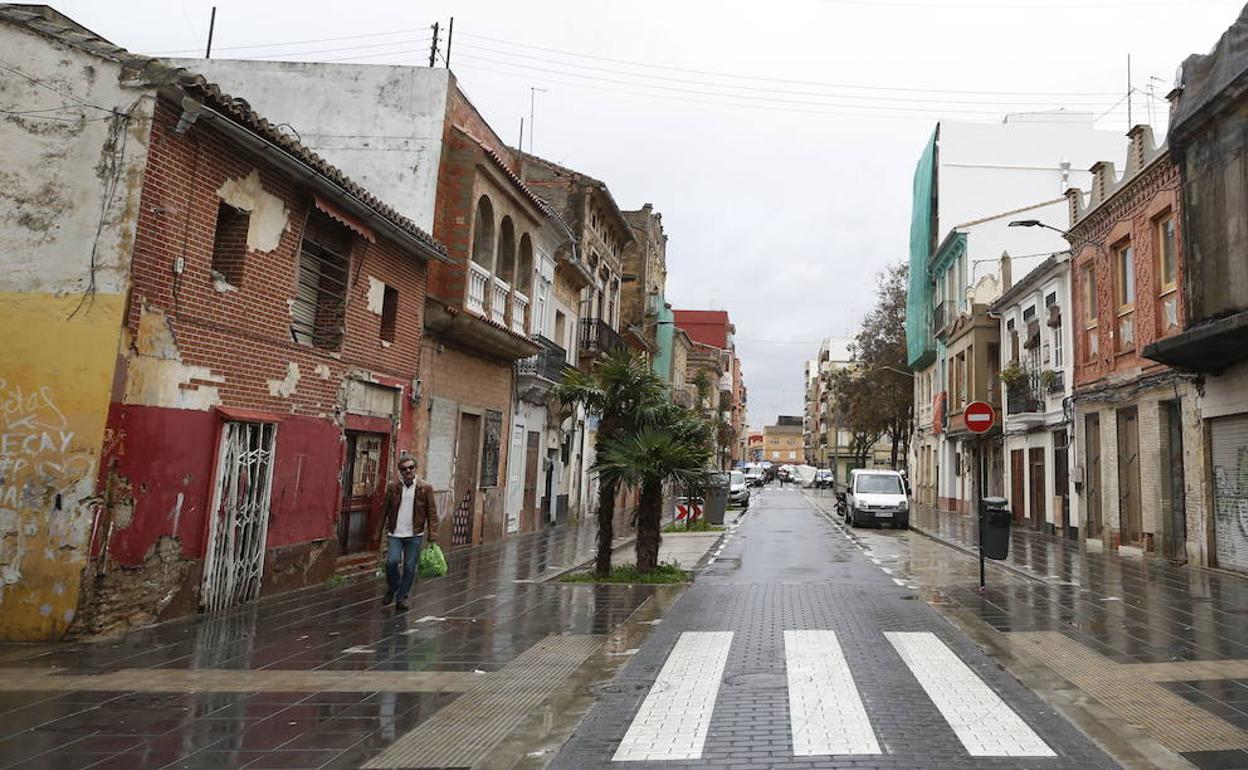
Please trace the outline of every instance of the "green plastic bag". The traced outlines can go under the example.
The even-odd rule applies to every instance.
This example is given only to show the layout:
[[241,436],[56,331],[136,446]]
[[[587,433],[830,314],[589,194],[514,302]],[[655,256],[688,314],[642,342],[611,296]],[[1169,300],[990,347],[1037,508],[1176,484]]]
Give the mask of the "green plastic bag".
[[421,578],[440,577],[445,576],[448,570],[445,555],[439,546],[435,543],[431,543],[422,550],[420,557],[419,574]]

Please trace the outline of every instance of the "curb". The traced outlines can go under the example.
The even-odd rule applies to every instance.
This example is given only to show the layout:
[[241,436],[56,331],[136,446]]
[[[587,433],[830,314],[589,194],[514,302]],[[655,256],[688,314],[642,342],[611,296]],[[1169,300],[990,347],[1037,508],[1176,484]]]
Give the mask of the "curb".
[[[979,554],[978,550],[934,534],[927,530],[912,523],[910,530],[933,541],[977,558]],[[1039,583],[1048,584],[1046,580],[1011,564],[998,560],[986,559],[986,563],[998,568]]]

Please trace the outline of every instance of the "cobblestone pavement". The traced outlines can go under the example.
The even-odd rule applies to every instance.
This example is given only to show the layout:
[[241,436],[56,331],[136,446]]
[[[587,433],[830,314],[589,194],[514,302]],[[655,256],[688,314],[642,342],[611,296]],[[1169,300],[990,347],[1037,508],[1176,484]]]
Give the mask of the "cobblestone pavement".
[[[1117,760],[1134,767],[1248,768],[1248,658],[1235,656],[1248,634],[1248,623],[1235,621],[1248,615],[1248,580],[1229,573],[1175,565],[1161,560],[1079,549],[1078,544],[1026,529],[1015,529],[1007,562],[988,562],[987,590],[979,593],[974,524],[970,517],[922,509],[912,512],[912,532],[842,527],[873,561],[917,590],[1070,719],[1111,749]],[[831,515],[831,495],[807,491],[808,500]]]
[[599,689],[598,701],[551,765],[561,770],[607,767],[665,768],[964,767],[1093,768],[1115,766],[1095,745],[994,662],[914,593],[905,579],[886,573],[796,490],[765,489],[738,528],[615,680]]
[[[1026,527],[1014,527],[1008,561],[990,572],[989,590],[981,595],[967,582],[945,588],[945,593],[982,621],[1016,639],[1064,677],[1099,695],[1106,705],[1197,767],[1218,770],[1248,767],[1248,577],[1111,551],[1089,550],[1077,541],[1050,536]],[[921,509],[913,513],[912,525],[950,545],[972,551],[976,542],[974,517]],[[1058,649],[1068,649],[1072,655],[1053,656]],[[1004,575],[1023,578],[1000,582]]]
[[[396,745],[418,745],[420,727],[440,713],[444,724],[437,737],[449,755],[479,757],[484,764],[493,745],[479,733],[465,734],[467,722],[445,726],[454,703],[473,705],[471,718],[488,717],[494,732],[532,717],[534,692],[548,695],[569,676],[568,660],[610,654],[610,635],[661,588],[581,585],[538,582],[592,554],[592,532],[566,527],[450,553],[448,577],[420,583],[408,614],[381,608],[382,581],[369,578],[279,595],[208,618],[190,618],[134,632],[114,642],[0,647],[0,767],[63,770],[117,768],[351,768],[387,765],[385,751]],[[559,722],[548,713],[526,730],[535,737]]]

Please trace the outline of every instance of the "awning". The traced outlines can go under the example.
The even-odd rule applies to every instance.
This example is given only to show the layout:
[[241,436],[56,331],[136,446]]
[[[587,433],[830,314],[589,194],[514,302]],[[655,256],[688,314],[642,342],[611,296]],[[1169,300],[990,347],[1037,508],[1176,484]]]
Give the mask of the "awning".
[[339,222],[371,243],[376,243],[375,235],[373,231],[341,208],[326,200],[318,194],[313,194],[315,207],[333,219]]

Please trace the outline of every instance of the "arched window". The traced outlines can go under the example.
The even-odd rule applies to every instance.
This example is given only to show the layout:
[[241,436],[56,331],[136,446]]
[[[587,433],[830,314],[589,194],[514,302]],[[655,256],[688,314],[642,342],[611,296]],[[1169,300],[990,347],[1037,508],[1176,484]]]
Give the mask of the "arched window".
[[520,238],[518,271],[515,286],[518,290],[527,295],[532,296],[534,267],[532,242],[530,234],[526,233]]
[[473,262],[492,272],[494,265],[494,214],[492,205],[488,197],[483,195],[478,201],[473,229],[473,237],[471,258]]
[[510,217],[504,217],[500,225],[497,254],[497,274],[500,279],[509,284],[513,284],[515,279],[515,235],[513,223]]

